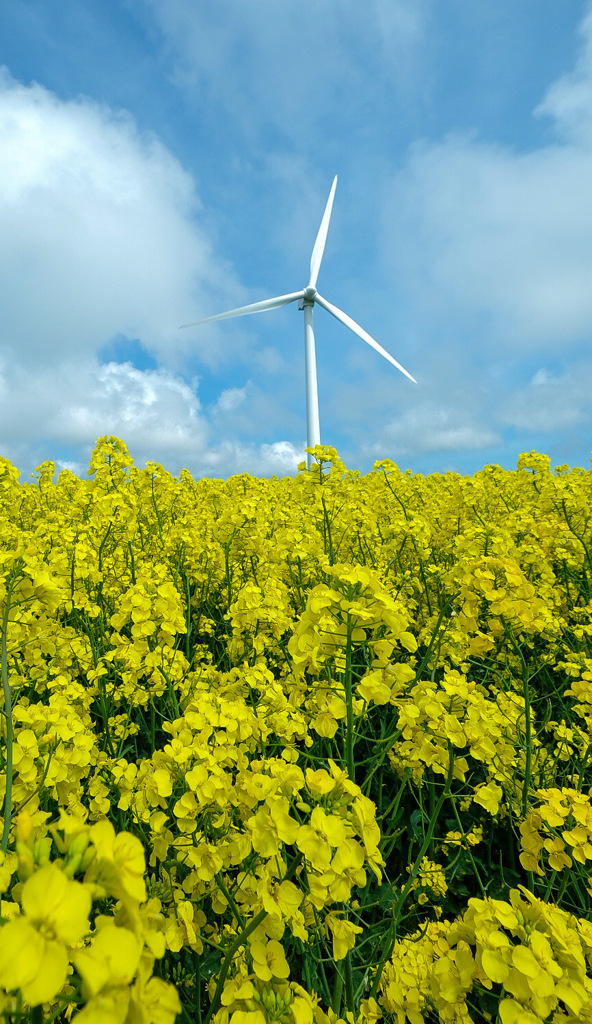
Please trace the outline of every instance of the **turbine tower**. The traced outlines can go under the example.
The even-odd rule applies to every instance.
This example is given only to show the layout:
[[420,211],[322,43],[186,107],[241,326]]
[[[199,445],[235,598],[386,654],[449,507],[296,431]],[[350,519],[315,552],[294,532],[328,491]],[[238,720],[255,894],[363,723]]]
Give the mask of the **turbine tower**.
[[[253,303],[182,325],[183,328],[205,324],[219,320],[268,311],[296,301],[304,314],[307,447],[313,447],[320,444],[320,432],[315,345],[313,325],[313,308],[316,303],[356,334],[413,382],[417,383],[414,377],[361,327],[348,315],[325,299],[318,293],[316,286],[327,237],[337,182],[337,176],[335,176],[312,252],[310,264],[310,275],[308,285],[302,290]],[[310,470],[312,456],[307,453],[307,465]]]

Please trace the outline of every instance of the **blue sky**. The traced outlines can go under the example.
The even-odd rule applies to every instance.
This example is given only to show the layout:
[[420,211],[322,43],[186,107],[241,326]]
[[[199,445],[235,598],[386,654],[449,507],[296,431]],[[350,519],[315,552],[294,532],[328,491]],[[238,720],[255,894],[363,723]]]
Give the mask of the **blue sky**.
[[592,3],[579,0],[364,0],[59,0],[5,0],[0,43],[0,451],[27,475],[45,458],[84,474],[97,436],[112,433],[126,441],[138,464],[156,460],[176,474],[184,465],[195,475],[293,473],[305,446],[303,323],[297,306],[180,332],[178,324],[306,286],[310,254],[334,174],[340,178],[319,283],[321,294],[353,317],[417,378],[416,386],[317,306],[315,315],[322,441],[337,447],[348,466],[365,471],[383,457],[419,472],[473,472],[488,462],[513,467],[520,452],[534,448],[549,454],[554,464],[589,465],[592,443]]

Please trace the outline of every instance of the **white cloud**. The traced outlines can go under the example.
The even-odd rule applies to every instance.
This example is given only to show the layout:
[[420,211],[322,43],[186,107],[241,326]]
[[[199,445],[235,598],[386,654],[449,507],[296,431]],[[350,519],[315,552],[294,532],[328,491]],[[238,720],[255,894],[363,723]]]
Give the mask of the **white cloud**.
[[65,103],[40,85],[22,86],[3,71],[0,78],[0,296],[3,312],[3,338],[5,347],[41,362],[93,353],[118,333],[141,339],[145,348],[170,365],[180,365],[189,344],[196,351],[203,342],[177,330],[179,322],[215,300],[204,297],[211,288],[216,301],[224,301],[226,283],[234,277],[212,252],[210,242],[198,222],[199,204],[191,177],[155,136],[139,133],[129,115],[106,108],[84,98]]
[[306,457],[305,450],[297,448],[288,442],[284,441],[261,445],[261,453],[265,462],[271,466],[277,466],[276,473],[282,472],[285,474],[293,473],[297,467],[299,462],[304,461]]
[[592,337],[592,15],[590,8],[581,25],[583,45],[574,71],[551,85],[534,115],[552,118],[557,140],[526,152],[472,135],[451,133],[439,141],[421,140],[411,146],[405,166],[392,179],[385,204],[381,247],[391,278],[420,334],[433,337],[435,330],[462,333],[482,364],[492,357],[507,360],[540,349],[565,353],[572,344]]
[[579,27],[579,31],[583,41],[576,65],[573,71],[563,76],[551,85],[542,103],[536,108],[535,113],[540,116],[547,116],[554,119],[556,129],[560,136],[578,145],[588,148],[592,143],[592,10],[588,10]]
[[544,367],[538,370],[525,387],[517,389],[502,402],[499,414],[500,422],[521,429],[536,431],[546,436],[579,427],[583,434],[589,434],[591,420],[590,395],[592,388],[592,363],[588,360],[578,360],[561,376],[552,375]]
[[30,469],[31,457],[27,458],[28,449],[42,439],[54,449],[65,448],[88,454],[99,435],[111,434],[121,437],[141,460],[172,461],[177,465],[180,459],[198,460],[208,440],[208,427],[196,395],[181,378],[163,369],[140,371],[128,363],[99,365],[90,361],[39,366],[34,374],[25,366],[5,366],[3,375],[4,397],[0,407],[0,434],[2,453],[16,460],[19,467]]
[[377,458],[386,450],[391,450],[396,453],[396,457],[416,457],[427,452],[441,453],[476,450],[492,446],[500,441],[500,436],[495,431],[480,423],[460,406],[453,408],[445,408],[435,403],[422,403],[400,415],[393,418],[385,424],[378,439],[367,447],[367,452]]
[[244,404],[247,396],[247,391],[246,387],[240,388],[235,387],[223,390],[213,408],[213,412],[224,413],[234,412]]
[[485,335],[478,344],[494,339],[501,348],[552,346],[586,336],[592,328],[592,201],[592,153],[569,146],[551,146],[526,154],[468,138],[450,137],[438,144],[424,143],[413,148],[406,169],[394,180],[385,213],[383,248],[397,284],[404,282],[428,322],[448,316],[447,330],[473,322]]
[[299,449],[287,441],[282,441],[259,445],[242,443],[235,441],[224,441],[206,450],[198,466],[198,475],[225,476],[246,473],[261,477],[273,475],[293,475],[299,463],[306,458],[304,448]]
[[122,437],[129,447],[156,461],[195,457],[206,446],[208,430],[196,395],[184,381],[165,370],[138,370],[130,364],[109,363],[103,366],[90,368],[84,376],[78,369],[76,376],[77,391],[67,391],[63,397],[64,404],[51,417],[48,427],[53,437],[64,442],[90,444],[98,435],[107,433]]
[[549,384],[555,383],[559,383],[559,378],[555,377],[548,372],[543,366],[534,374],[530,382],[531,387],[542,387]]
[[356,0],[281,0],[259,0],[255,3],[237,3],[233,0],[203,0],[198,5],[190,0],[142,0],[163,33],[175,80],[196,101],[218,102],[249,141],[263,137],[272,128],[288,144],[298,134],[299,144],[293,148],[301,151],[302,140],[321,130],[323,137],[337,126],[366,119],[375,99],[382,104],[385,100],[385,85],[408,86],[410,69],[417,70],[414,56],[424,36],[428,0],[368,0],[362,5]]
[[[185,466],[196,476],[204,474],[225,476],[231,473],[249,472],[260,475],[293,473],[305,452],[286,441],[247,444],[239,441],[228,427],[224,412],[224,398],[213,428],[194,390],[179,376],[164,369],[140,371],[129,363],[99,365],[90,360],[85,364],[73,362],[41,367],[33,376],[22,366],[4,366],[0,375],[0,453],[14,462],[26,477],[41,460],[50,457],[60,466],[85,476],[91,449],[100,435],[111,434],[123,439],[137,464],[141,466],[148,460],[162,463],[170,472],[177,473]],[[232,425],[232,389],[227,389],[228,416]],[[67,448],[70,457],[56,458],[56,451]]]

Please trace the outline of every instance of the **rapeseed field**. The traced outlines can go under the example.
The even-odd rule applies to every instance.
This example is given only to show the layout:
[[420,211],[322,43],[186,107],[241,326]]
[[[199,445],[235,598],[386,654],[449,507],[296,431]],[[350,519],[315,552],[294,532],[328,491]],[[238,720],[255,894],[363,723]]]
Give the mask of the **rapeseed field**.
[[291,478],[176,479],[156,463],[137,469],[120,439],[104,436],[94,450],[87,481],[44,462],[34,483],[20,484],[16,467],[0,459],[0,826],[0,1014],[6,1022],[101,1024],[402,1024],[497,1021],[505,1024],[592,1022],[592,472],[551,466],[546,455],[522,454],[515,472],[489,465],[472,477],[402,473],[393,462],[379,462],[367,476],[348,471],[332,448],[316,447],[314,465]]

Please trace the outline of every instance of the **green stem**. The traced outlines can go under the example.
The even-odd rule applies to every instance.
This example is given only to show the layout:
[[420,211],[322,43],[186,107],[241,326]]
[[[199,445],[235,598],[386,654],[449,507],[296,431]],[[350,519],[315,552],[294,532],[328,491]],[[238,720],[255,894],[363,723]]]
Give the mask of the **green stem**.
[[521,648],[508,625],[504,623],[506,634],[520,661],[522,668],[522,679],[525,714],[525,767],[521,801],[523,817],[526,817],[528,809],[528,795],[531,783],[532,767],[532,727],[530,694],[528,666]]
[[328,514],[324,497],[322,495],[321,499],[323,510],[324,540],[325,553],[328,554],[330,566],[334,564],[335,560],[331,530],[331,523]]
[[558,873],[555,869],[552,874],[543,898],[543,902],[548,903],[552,888]]
[[351,953],[349,950],[345,958],[345,993],[347,1010],[353,1014],[354,1014],[354,1003],[353,980],[351,958]]
[[245,944],[248,937],[262,922],[267,916],[267,911],[263,908],[252,920],[246,928],[238,934],[228,949],[222,964],[214,996],[208,1012],[205,1017],[203,1024],[207,1024],[219,1006],[222,992],[226,978],[234,956],[241,946]]
[[195,990],[195,1014],[197,1024],[202,1024],[201,1003],[201,991],[202,987],[201,982],[201,956],[195,951],[194,956],[195,978],[194,977]]
[[[561,906],[561,903],[569,882],[570,882],[570,872],[564,868],[562,881],[556,897],[554,901],[557,906]],[[530,886],[532,892],[534,887]]]
[[524,818],[528,810],[528,795],[531,782],[532,760],[532,731],[531,712],[530,695],[528,674],[526,664],[523,665],[523,690],[525,706],[525,738],[526,746],[525,769],[524,780],[522,794],[522,812]]
[[192,608],[191,601],[191,590],[189,578],[186,574],[185,577],[186,603],[187,608],[186,615],[186,638],[185,643],[186,649],[185,653],[187,661],[191,664],[190,647],[192,628],[191,613]]
[[225,884],[221,873],[218,873],[215,877],[217,884],[227,901],[232,911],[239,926],[243,929],[245,928],[245,923],[232,895]]
[[[435,805],[435,781],[432,772],[428,781],[429,820],[433,821]],[[434,857],[434,846],[433,835],[429,845],[429,856],[432,860]]]
[[164,549],[164,542],[162,528],[162,521],[159,509],[157,504],[156,499],[154,488],[154,475],[152,475],[151,480],[151,487],[152,501],[156,516],[158,529],[159,538],[162,546]]
[[[482,881],[469,845],[467,841],[466,853],[467,853],[480,889],[483,897],[486,898],[487,893]],[[465,831],[463,827],[457,810],[455,798],[451,795],[450,800],[458,827],[463,837],[466,837]]]
[[420,869],[421,863],[432,840],[439,815],[445,800],[449,797],[454,768],[454,750],[449,742],[449,763],[447,775],[443,790],[437,803],[423,842],[410,873],[409,878],[396,903],[393,912],[393,919],[389,928],[384,946],[384,951],[377,968],[369,994],[370,998],[376,998],[382,973],[386,963],[391,957],[397,938],[397,928],[402,915],[402,909]]
[[[332,998],[331,991],[324,964],[326,962],[332,962],[329,955],[326,959],[320,954],[316,960],[315,965],[318,971],[317,982],[323,989],[322,996],[327,1004],[332,1005]],[[317,909],[313,906],[313,910],[315,925],[315,931],[319,936],[322,932],[322,923]],[[319,938],[318,942],[319,946],[323,945],[325,940]]]
[[345,685],[346,701],[346,729],[345,758],[348,775],[352,782],[355,782],[354,751],[354,726],[353,703],[352,670],[351,658],[352,650],[352,627],[348,613],[346,651]]
[[342,994],[343,990],[344,978],[342,971],[336,966],[336,975],[331,1004],[331,1008],[338,1017],[340,1013]]
[[128,541],[127,545],[130,557],[131,573],[131,578],[132,586],[136,584],[135,559],[131,541]]
[[584,753],[578,775],[577,787],[576,787],[578,791],[581,791],[583,782],[584,773],[587,766],[589,756],[592,751],[592,743],[589,743]]
[[[235,938],[229,947],[223,960],[216,987],[210,1007],[202,1023],[208,1024],[212,1017],[217,1011],[220,1005],[222,992],[227,975],[235,955],[246,942],[248,938],[259,926],[267,916],[267,911],[263,908]],[[284,880],[289,881],[294,875],[302,859],[302,854],[298,854],[294,859],[287,872]]]

